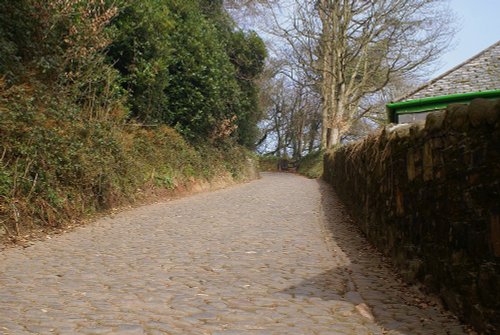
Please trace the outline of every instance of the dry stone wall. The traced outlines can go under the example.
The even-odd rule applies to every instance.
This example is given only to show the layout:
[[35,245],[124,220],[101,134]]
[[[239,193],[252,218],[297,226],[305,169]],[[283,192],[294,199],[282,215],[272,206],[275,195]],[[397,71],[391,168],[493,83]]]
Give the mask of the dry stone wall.
[[408,281],[418,280],[440,295],[447,306],[483,332],[494,334],[500,334],[500,100],[490,100],[476,99],[469,105],[452,105],[445,111],[428,114],[425,124],[403,125],[386,128],[380,133],[357,143],[344,146],[325,156],[325,167],[324,178],[334,185],[336,191],[346,204],[368,238],[380,249],[390,255]]

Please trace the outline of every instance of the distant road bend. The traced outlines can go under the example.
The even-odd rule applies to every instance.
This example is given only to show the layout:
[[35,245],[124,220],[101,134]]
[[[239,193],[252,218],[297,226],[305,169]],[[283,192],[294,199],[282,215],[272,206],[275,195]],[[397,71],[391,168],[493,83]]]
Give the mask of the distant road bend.
[[0,253],[0,334],[210,334],[214,335],[315,334],[465,334],[460,324],[414,290],[404,286],[349,223],[338,201],[325,184],[291,174],[264,174],[260,180],[218,191],[142,207],[124,212],[24,249],[16,248]]

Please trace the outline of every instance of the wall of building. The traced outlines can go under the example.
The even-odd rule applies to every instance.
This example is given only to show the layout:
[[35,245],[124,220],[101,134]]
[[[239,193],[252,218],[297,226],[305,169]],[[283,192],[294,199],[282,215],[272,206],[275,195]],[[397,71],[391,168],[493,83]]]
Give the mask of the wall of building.
[[421,112],[419,113],[415,113],[401,114],[397,116],[397,123],[401,124],[404,123],[410,123],[421,122],[425,121],[425,120],[427,116],[430,112]]
[[439,293],[447,307],[462,316],[465,320],[484,332],[495,334],[500,332],[500,101],[476,99],[469,106],[458,105],[451,106],[445,111],[428,114],[425,124],[401,125],[389,128],[360,142],[340,147],[334,152],[326,155],[324,178],[332,184],[338,194],[351,210],[353,216],[369,239],[380,249],[391,256],[407,281],[421,280],[431,291]]

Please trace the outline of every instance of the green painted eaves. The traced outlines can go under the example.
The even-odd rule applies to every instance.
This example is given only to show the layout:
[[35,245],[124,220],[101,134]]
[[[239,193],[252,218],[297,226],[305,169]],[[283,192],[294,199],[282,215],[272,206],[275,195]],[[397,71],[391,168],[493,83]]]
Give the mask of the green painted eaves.
[[489,99],[500,98],[500,90],[491,90],[489,91],[473,92],[469,93],[457,94],[425,98],[392,103],[387,104],[386,107],[390,123],[391,122],[396,122],[396,116],[402,114],[426,112],[436,110],[445,109],[449,104],[458,103],[469,104],[473,99],[480,98],[484,98]]

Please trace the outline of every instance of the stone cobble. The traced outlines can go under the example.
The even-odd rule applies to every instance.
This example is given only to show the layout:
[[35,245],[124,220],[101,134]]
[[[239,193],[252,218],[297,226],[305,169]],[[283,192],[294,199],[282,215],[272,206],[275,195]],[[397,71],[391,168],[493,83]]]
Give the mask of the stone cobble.
[[416,290],[405,286],[349,222],[336,198],[322,182],[288,174],[265,174],[260,180],[219,191],[147,206],[124,212],[24,249],[10,249],[0,253],[0,334],[194,334],[229,335],[236,334],[261,335],[286,334],[464,334],[463,326]]

